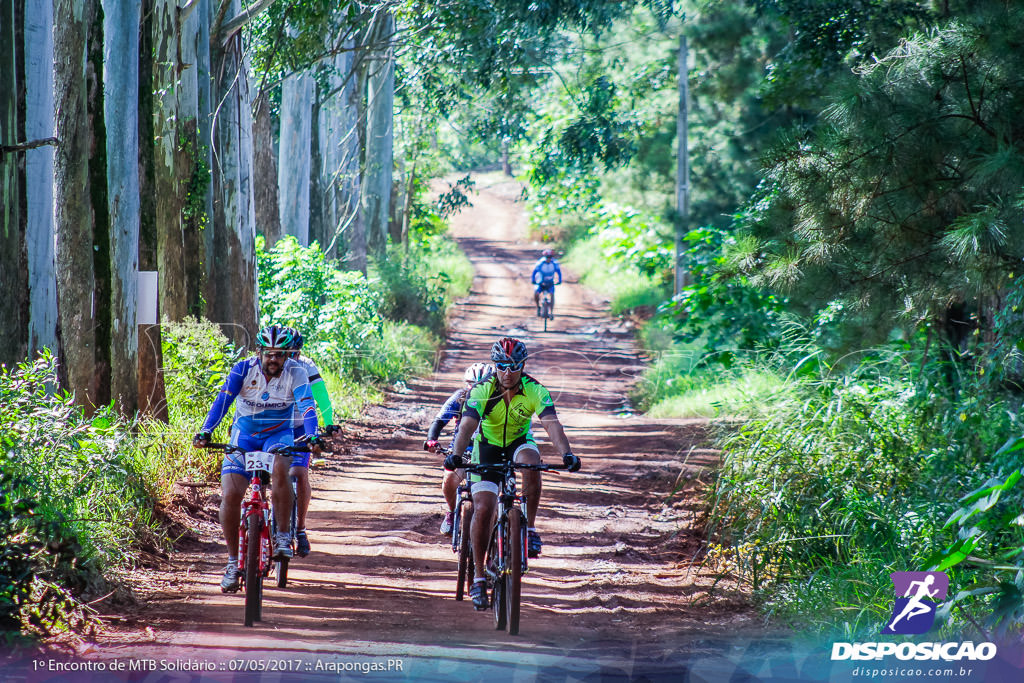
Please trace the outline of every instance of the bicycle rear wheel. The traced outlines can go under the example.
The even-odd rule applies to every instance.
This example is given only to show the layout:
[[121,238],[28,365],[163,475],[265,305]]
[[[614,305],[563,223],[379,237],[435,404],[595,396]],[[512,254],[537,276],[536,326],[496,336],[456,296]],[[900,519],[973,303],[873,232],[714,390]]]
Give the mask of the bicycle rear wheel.
[[506,577],[507,624],[510,636],[519,634],[522,563],[526,529],[521,511],[517,508],[513,508],[509,511],[508,522],[508,536],[509,542],[506,547],[508,571]]
[[470,528],[472,519],[472,504],[467,502],[459,504],[457,508],[456,532],[460,536],[459,549],[458,574],[458,582],[456,590],[456,600],[461,601],[473,578],[471,573],[473,564],[472,557]]
[[261,618],[262,584],[262,574],[259,568],[263,520],[260,514],[248,516],[245,561],[245,610],[244,625],[250,627]]

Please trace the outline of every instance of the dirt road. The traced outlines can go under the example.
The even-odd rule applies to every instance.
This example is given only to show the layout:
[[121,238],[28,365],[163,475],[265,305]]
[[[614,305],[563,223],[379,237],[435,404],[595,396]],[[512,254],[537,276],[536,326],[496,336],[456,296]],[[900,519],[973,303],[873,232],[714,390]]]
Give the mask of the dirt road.
[[[196,526],[201,539],[173,556],[168,567],[147,573],[148,596],[140,609],[112,618],[109,630],[79,650],[89,661],[146,666],[210,680],[249,679],[234,670],[269,665],[261,680],[290,680],[294,677],[366,678],[361,669],[381,667],[380,677],[425,680],[478,680],[486,677],[576,679],[674,675],[685,668],[714,680],[736,668],[721,650],[724,639],[758,635],[757,621],[744,595],[694,562],[701,542],[700,501],[693,492],[717,456],[705,443],[705,426],[701,421],[647,419],[631,412],[625,394],[643,366],[628,328],[605,315],[605,302],[578,284],[571,271],[558,291],[557,316],[546,334],[534,314],[528,276],[541,246],[527,241],[517,185],[482,177],[470,208],[455,218],[453,232],[475,265],[476,277],[470,296],[458,305],[436,374],[390,394],[385,405],[372,407],[344,430],[345,451],[313,471],[314,498],[308,522],[313,554],[292,564],[288,589],[266,588],[263,621],[253,628],[242,627],[243,597],[220,594],[218,583],[225,559],[210,492],[196,492],[205,507]],[[438,530],[442,515],[440,459],[420,450],[426,427],[469,363],[486,359],[491,342],[505,334],[522,338],[531,350],[529,373],[550,388],[571,444],[585,465],[581,473],[546,476],[538,526],[546,545],[523,581],[521,635],[495,631],[491,614],[454,600],[456,558]],[[558,460],[542,429],[535,429],[548,461]],[[120,673],[117,677],[143,679],[144,673]]]

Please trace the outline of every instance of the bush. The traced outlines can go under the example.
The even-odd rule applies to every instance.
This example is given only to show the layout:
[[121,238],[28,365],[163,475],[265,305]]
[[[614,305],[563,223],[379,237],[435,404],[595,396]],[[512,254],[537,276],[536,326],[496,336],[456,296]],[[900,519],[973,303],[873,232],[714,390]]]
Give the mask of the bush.
[[[877,626],[891,607],[891,587],[887,574],[897,570],[920,570],[936,566],[942,550],[954,546],[956,530],[944,529],[961,496],[989,478],[996,467],[989,456],[1006,432],[1015,428],[1015,411],[1009,410],[987,382],[968,382],[952,389],[940,364],[929,364],[919,373],[919,359],[879,351],[843,375],[831,376],[827,367],[805,363],[790,375],[787,389],[760,415],[721,440],[725,455],[712,501],[711,528],[717,539],[737,552],[737,567],[756,589],[768,612],[814,630],[845,630],[848,634]],[[968,579],[952,573],[952,591]]]
[[109,405],[87,419],[69,394],[48,392],[56,383],[55,360],[45,352],[32,362],[25,362],[12,369],[0,368],[0,436],[0,542],[5,550],[0,555],[0,618],[8,625],[15,619],[44,631],[68,622],[75,607],[73,596],[81,598],[98,595],[117,584],[115,571],[133,564],[137,554],[131,549],[142,540],[152,543],[156,535],[151,514],[154,501],[140,458],[140,450],[129,423],[125,423]]
[[[144,422],[140,425],[144,453],[149,456],[148,468],[150,481],[158,482],[158,496],[167,493],[176,478],[188,477],[206,480],[218,476],[221,459],[219,452],[191,448],[191,437],[198,432],[230,369],[244,354],[244,350],[234,346],[221,331],[219,324],[187,317],[183,322],[174,322],[164,319],[161,330],[163,365],[168,409],[169,427],[158,423]],[[227,442],[231,422],[224,420],[214,435],[214,441]]]

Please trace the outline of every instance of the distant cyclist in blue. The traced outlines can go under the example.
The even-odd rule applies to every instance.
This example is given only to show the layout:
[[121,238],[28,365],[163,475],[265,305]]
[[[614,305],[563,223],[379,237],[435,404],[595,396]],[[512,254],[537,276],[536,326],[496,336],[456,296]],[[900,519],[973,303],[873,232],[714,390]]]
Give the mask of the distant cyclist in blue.
[[[537,315],[540,315],[540,293],[546,290],[550,291],[552,304],[551,316],[553,319],[554,297],[554,286],[562,283],[562,276],[558,262],[554,260],[552,249],[545,249],[542,253],[542,257],[534,267],[531,277],[531,282],[536,285],[534,298],[537,309]],[[557,282],[554,280],[557,274]]]
[[[229,442],[248,451],[270,451],[276,445],[293,446],[293,412],[297,406],[302,416],[304,431],[314,452],[320,453],[320,441],[317,435],[317,415],[306,371],[289,357],[293,343],[293,331],[273,324],[259,332],[256,341],[259,353],[234,365],[212,406],[200,432],[192,439],[196,448],[208,445],[214,431],[234,402],[236,408]],[[228,564],[221,582],[222,593],[239,591],[238,534],[241,501],[252,475],[245,471],[243,456],[237,453],[226,454],[222,462],[220,520],[228,550]],[[274,558],[290,558],[290,515],[293,493],[288,474],[292,456],[279,455],[274,462],[271,485],[278,531],[275,541]]]

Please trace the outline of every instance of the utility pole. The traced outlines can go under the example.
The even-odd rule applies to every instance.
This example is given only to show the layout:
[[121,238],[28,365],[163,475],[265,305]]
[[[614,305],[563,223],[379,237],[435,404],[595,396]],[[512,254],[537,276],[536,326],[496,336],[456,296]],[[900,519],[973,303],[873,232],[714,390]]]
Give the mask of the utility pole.
[[689,272],[685,270],[682,263],[683,239],[688,221],[689,201],[688,129],[688,48],[685,33],[681,33],[678,61],[678,84],[679,100],[677,126],[677,169],[676,188],[677,212],[675,230],[675,263],[674,294],[678,295],[682,288],[689,283]]

